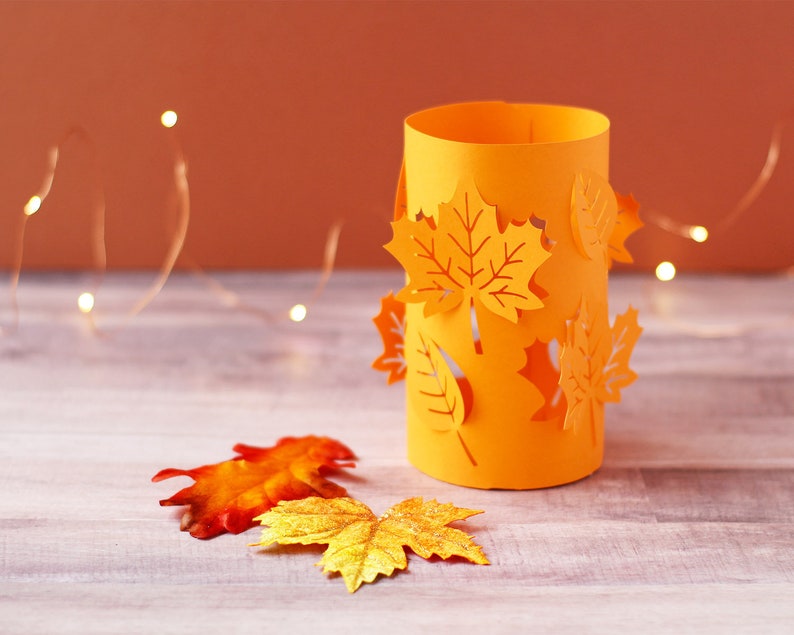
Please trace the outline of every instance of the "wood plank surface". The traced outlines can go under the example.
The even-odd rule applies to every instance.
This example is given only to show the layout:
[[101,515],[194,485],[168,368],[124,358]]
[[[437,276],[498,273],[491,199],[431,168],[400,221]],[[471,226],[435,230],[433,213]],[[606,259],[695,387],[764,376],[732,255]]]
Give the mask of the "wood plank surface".
[[[794,280],[780,277],[681,277],[667,286],[642,276],[618,275],[610,280],[611,307],[616,313],[633,303],[645,330],[632,361],[641,378],[624,393],[623,403],[608,405],[605,464],[594,476],[564,487],[522,492],[473,490],[438,482],[413,469],[404,457],[404,391],[368,367],[381,346],[371,321],[382,295],[402,284],[399,272],[336,272],[304,323],[268,322],[224,305],[194,277],[176,275],[149,308],[129,321],[124,316],[151,280],[144,274],[112,274],[97,297],[96,321],[109,335],[94,336],[73,306],[86,276],[25,274],[19,288],[19,327],[0,341],[0,633],[162,633],[407,632],[702,633],[792,633],[794,625]],[[235,442],[270,446],[279,436],[321,434],[344,440],[360,457],[356,468],[333,478],[378,512],[409,496],[419,495],[486,511],[457,526],[476,536],[492,564],[486,567],[409,556],[409,569],[348,594],[338,576],[327,579],[315,565],[323,550],[318,547],[254,548],[258,530],[201,542],[178,530],[179,510],[157,505],[190,479],[150,483],[151,476],[163,467],[192,467],[229,458]],[[258,308],[279,311],[309,297],[317,276],[313,273],[234,274],[217,278]],[[0,322],[7,327],[13,317],[7,305],[0,305]]]

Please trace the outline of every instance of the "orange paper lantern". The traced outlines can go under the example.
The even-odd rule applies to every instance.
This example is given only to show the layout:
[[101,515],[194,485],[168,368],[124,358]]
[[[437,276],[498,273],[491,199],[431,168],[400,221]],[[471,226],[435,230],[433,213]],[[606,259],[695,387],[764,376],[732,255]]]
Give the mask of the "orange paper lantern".
[[609,120],[597,112],[573,107],[482,102],[444,106],[417,113],[406,118],[404,162],[392,226],[394,237],[385,247],[405,268],[408,282],[395,296],[386,298],[378,321],[387,349],[375,365],[406,381],[408,458],[417,468],[438,479],[471,487],[522,489],[552,486],[580,479],[594,472],[602,463],[604,436],[604,403],[619,400],[620,390],[636,377],[627,362],[640,330],[633,308],[610,323],[607,304],[608,269],[613,260],[631,261],[622,241],[640,224],[634,199],[616,196],[608,182]]

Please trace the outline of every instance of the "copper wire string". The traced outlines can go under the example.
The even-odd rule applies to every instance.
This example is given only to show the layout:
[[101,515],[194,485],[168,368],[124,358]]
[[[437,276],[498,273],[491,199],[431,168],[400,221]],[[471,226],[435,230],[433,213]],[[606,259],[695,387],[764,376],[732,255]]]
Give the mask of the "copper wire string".
[[[751,207],[768,185],[777,169],[783,141],[783,133],[794,117],[794,107],[777,119],[773,129],[764,164],[752,184],[727,214],[714,225],[713,233],[725,232],[732,228]],[[681,333],[702,338],[718,338],[735,337],[760,329],[767,329],[777,326],[784,326],[794,321],[794,311],[781,319],[770,322],[750,322],[735,324],[709,325],[699,325],[683,321],[670,313],[652,291],[654,285],[646,288],[651,310],[665,322]],[[701,227],[679,223],[664,215],[653,213],[644,214],[647,221],[663,230],[702,243],[706,240],[696,240],[691,230]],[[781,272],[784,277],[794,278],[794,263]]]
[[[47,169],[41,187],[24,206],[22,215],[18,223],[15,241],[15,255],[11,272],[9,288],[11,315],[11,324],[7,327],[0,327],[0,334],[10,334],[16,331],[19,325],[19,313],[18,290],[24,259],[24,248],[27,225],[32,216],[38,213],[52,190],[62,149],[74,136],[88,146],[95,197],[91,217],[91,247],[93,267],[93,281],[89,293],[93,299],[102,283],[107,264],[105,238],[105,198],[99,173],[96,147],[87,131],[81,126],[70,127],[57,144],[48,153]],[[93,318],[87,310],[88,323],[94,328]]]
[[[343,222],[338,220],[333,223],[327,233],[319,279],[308,300],[289,309],[274,311],[259,307],[247,302],[208,273],[184,248],[191,219],[191,206],[187,162],[176,132],[172,129],[177,120],[175,112],[167,111],[161,119],[168,132],[174,160],[173,183],[176,196],[174,227],[165,256],[154,281],[125,314],[121,324],[112,330],[118,330],[145,309],[163,290],[178,262],[183,263],[226,306],[251,315],[270,325],[286,318],[301,322],[313,303],[322,295],[334,269]],[[18,291],[23,264],[26,229],[31,217],[38,212],[52,190],[63,146],[73,137],[77,137],[88,146],[95,194],[91,218],[91,233],[93,281],[84,304],[82,295],[80,307],[94,333],[104,335],[110,331],[100,329],[96,324],[94,303],[107,269],[107,253],[105,237],[106,205],[94,141],[83,127],[75,126],[67,131],[56,146],[49,151],[47,169],[40,189],[26,204],[16,229],[14,262],[10,277],[11,324],[0,328],[0,334],[12,334],[19,327]],[[728,231],[751,207],[768,185],[778,166],[784,130],[794,117],[794,108],[779,118],[774,126],[764,165],[751,185],[729,212],[715,224],[712,232]],[[682,332],[702,337],[726,337],[740,334],[760,325],[724,325],[712,327],[685,324],[670,314],[652,297],[650,304],[653,312]],[[702,243],[706,241],[708,233],[705,227],[682,223],[660,213],[647,211],[643,214],[647,222],[665,231]],[[794,265],[785,269],[786,274],[794,277]],[[166,115],[172,115],[172,120],[166,123]],[[785,320],[794,319],[794,313]]]
[[[783,133],[786,127],[794,118],[794,107],[777,119],[774,125],[764,164],[751,185],[726,215],[722,217],[708,230],[708,234],[724,232],[732,228],[747,211],[763,192],[772,178],[777,168],[783,141]],[[697,240],[692,234],[693,228],[702,228],[702,226],[682,223],[656,211],[644,211],[643,216],[647,223],[651,224],[667,232],[700,242],[706,242],[706,240]]]
[[83,127],[72,127],[49,153],[47,167],[42,186],[26,205],[17,227],[14,264],[10,275],[10,290],[11,324],[7,327],[0,327],[0,335],[14,334],[19,325],[18,287],[23,266],[26,227],[30,217],[38,212],[52,189],[56,174],[62,147],[73,136],[79,137],[90,148],[92,176],[95,190],[95,201],[91,218],[91,238],[94,279],[89,291],[79,297],[79,306],[94,334],[106,336],[121,329],[133,318],[143,311],[163,290],[178,262],[182,262],[195,275],[227,306],[252,315],[269,324],[288,318],[301,322],[313,303],[321,296],[334,269],[343,221],[336,221],[331,225],[326,238],[320,277],[309,299],[304,303],[294,305],[291,309],[276,312],[257,307],[245,301],[214,278],[184,249],[190,223],[191,209],[187,162],[177,135],[172,129],[176,121],[176,114],[168,110],[161,118],[163,125],[170,130],[169,140],[174,158],[173,181],[175,196],[175,226],[163,261],[153,282],[124,315],[120,323],[112,329],[101,329],[96,322],[95,300],[107,270],[107,259],[105,237],[106,210],[104,190],[100,179],[95,144]]
[[[231,290],[209,274],[187,251],[183,252],[183,260],[193,274],[199,278],[207,287],[209,291],[218,297],[220,302],[226,306],[253,316],[266,323],[272,324],[288,318],[294,321],[301,321],[308,313],[312,305],[323,293],[328,281],[334,270],[338,249],[338,243],[344,221],[338,220],[333,223],[327,232],[319,281],[316,284],[309,300],[295,305],[289,310],[283,309],[277,312],[273,312],[244,301],[239,294]],[[295,315],[295,310],[303,306],[302,317]]]

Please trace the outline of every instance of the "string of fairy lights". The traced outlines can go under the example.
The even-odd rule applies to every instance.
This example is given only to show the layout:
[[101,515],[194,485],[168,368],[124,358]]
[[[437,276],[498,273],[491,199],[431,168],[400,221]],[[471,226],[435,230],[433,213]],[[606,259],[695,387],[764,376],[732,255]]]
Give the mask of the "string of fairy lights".
[[[190,221],[190,193],[187,164],[178,136],[172,134],[170,138],[174,159],[173,181],[175,192],[175,227],[167,251],[156,278],[126,313],[123,320],[112,330],[118,330],[147,307],[162,292],[179,259],[227,306],[248,313],[267,323],[275,323],[286,319],[299,323],[307,317],[311,304],[320,297],[333,271],[342,227],[342,221],[334,222],[327,233],[320,278],[308,299],[292,306],[287,311],[270,311],[246,302],[235,292],[229,289],[205,271],[201,266],[184,248]],[[104,226],[106,209],[104,191],[98,176],[99,172],[92,140],[84,129],[77,127],[71,129],[49,153],[46,173],[41,188],[25,203],[16,238],[16,255],[11,273],[10,288],[12,320],[10,326],[0,326],[0,334],[15,333],[19,323],[19,310],[17,294],[24,258],[25,232],[30,218],[39,213],[51,191],[55,178],[62,146],[75,135],[81,137],[90,147],[97,199],[92,217],[92,247],[94,266],[94,282],[91,288],[78,294],[77,308],[85,316],[92,331],[100,335],[108,335],[111,331],[99,327],[95,318],[96,296],[106,271],[107,261]],[[175,111],[167,110],[160,115],[160,124],[169,131],[173,131],[179,119]]]
[[[209,274],[184,249],[190,221],[190,192],[186,159],[177,135],[173,131],[180,118],[174,110],[166,110],[160,117],[160,124],[172,133],[170,138],[174,159],[173,182],[176,195],[174,229],[168,249],[154,281],[126,313],[117,330],[146,308],[162,291],[180,259],[224,305],[248,313],[269,324],[285,320],[301,322],[308,316],[310,305],[321,296],[334,269],[342,223],[338,221],[332,224],[327,234],[319,280],[309,298],[285,310],[271,311],[248,303]],[[17,294],[24,258],[25,231],[30,218],[39,213],[53,187],[62,146],[74,136],[80,137],[90,148],[97,196],[92,215],[93,282],[90,288],[80,293],[76,299],[77,308],[86,318],[93,332],[104,336],[110,331],[98,327],[95,319],[96,297],[107,270],[107,253],[105,241],[105,199],[92,139],[82,127],[73,127],[49,152],[46,173],[41,187],[24,205],[16,236],[15,247],[16,254],[10,277],[10,302],[12,318],[10,326],[0,326],[0,335],[8,335],[18,329],[19,313]],[[754,182],[729,213],[710,229],[702,225],[682,223],[655,211],[643,211],[643,221],[662,230],[698,244],[705,244],[713,234],[729,230],[749,209],[769,183],[778,165],[784,129],[794,117],[794,109],[778,119],[774,126],[765,162]],[[673,262],[665,259],[655,267],[655,277],[667,283],[675,278],[677,270]]]
[[[785,127],[794,119],[794,108],[780,116],[774,125],[764,165],[755,180],[729,213],[723,216],[711,230],[702,225],[693,225],[678,222],[668,216],[652,211],[643,211],[644,220],[669,233],[677,235],[699,244],[706,243],[712,235],[724,232],[732,228],[749,209],[765,189],[772,177],[778,165]],[[673,280],[677,271],[673,262],[665,260],[659,263],[655,270],[656,277],[663,282]]]

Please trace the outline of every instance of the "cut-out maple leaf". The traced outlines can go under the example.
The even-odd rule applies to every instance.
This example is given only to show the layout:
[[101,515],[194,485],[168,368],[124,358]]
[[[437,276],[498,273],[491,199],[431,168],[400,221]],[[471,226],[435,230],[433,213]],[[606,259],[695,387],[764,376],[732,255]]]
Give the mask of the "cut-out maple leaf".
[[466,404],[458,381],[439,347],[431,340],[418,333],[420,347],[417,351],[420,355],[420,363],[413,368],[416,382],[415,405],[423,412],[422,421],[434,430],[455,432],[469,460],[473,465],[478,465],[465,442],[460,431],[466,417]]
[[586,170],[577,174],[572,188],[571,211],[571,220],[574,242],[582,255],[591,260],[606,258],[609,243],[617,217],[617,202],[614,192],[607,181],[592,171]]
[[637,311],[630,307],[627,312],[616,318],[614,327],[610,329],[605,309],[594,314],[590,313],[586,300],[582,298],[578,316],[568,326],[568,336],[560,355],[560,384],[567,401],[567,410],[563,428],[578,430],[581,425],[589,422],[595,443],[596,418],[602,416],[603,404],[608,401],[615,402],[620,401],[620,389],[632,383],[637,375],[628,366],[631,353],[642,330],[637,323]]
[[354,593],[362,583],[374,581],[379,574],[390,576],[397,569],[407,568],[406,546],[424,559],[435,555],[445,559],[456,555],[477,564],[489,564],[481,548],[463,531],[446,526],[451,523],[483,512],[439,503],[434,500],[425,502],[421,497],[410,498],[390,508],[379,519],[365,504],[350,498],[337,498],[330,500],[313,497],[297,501],[285,501],[257,518],[264,526],[260,542],[251,546],[267,546],[273,544],[328,544],[327,549],[317,566],[323,566],[324,573],[337,572],[341,574],[349,592]]
[[181,519],[181,531],[188,531],[196,538],[211,538],[227,531],[236,534],[255,526],[254,518],[282,500],[293,500],[317,495],[327,498],[346,496],[346,489],[322,477],[321,471],[326,468],[354,467],[352,451],[338,441],[326,437],[306,436],[301,438],[287,437],[280,439],[274,447],[262,448],[238,444],[232,449],[239,454],[231,460],[187,470],[170,468],[159,471],[151,480],[155,482],[177,476],[189,476],[195,480],[194,484],[161,501],[162,506],[188,506]]
[[406,372],[406,362],[404,352],[405,314],[405,304],[395,299],[391,292],[381,299],[381,309],[379,313],[373,320],[382,338],[384,346],[384,351],[372,364],[373,368],[380,371],[388,372],[387,384],[392,384],[405,378]]
[[552,360],[549,344],[536,340],[531,346],[524,349],[527,360],[525,365],[518,373],[534,384],[541,393],[544,399],[543,405],[532,415],[532,421],[549,421],[557,419],[562,422],[566,411],[565,399],[561,396],[562,391],[559,383],[560,371],[554,362],[558,360],[557,356]]
[[503,231],[499,231],[496,208],[483,200],[474,184],[460,183],[451,201],[440,204],[437,225],[432,219],[422,217],[415,221],[405,215],[392,223],[394,237],[385,247],[404,267],[408,275],[408,283],[396,296],[398,300],[416,303],[425,302],[424,315],[428,316],[454,308],[462,302],[475,300],[491,311],[513,322],[517,322],[520,310],[530,310],[542,307],[542,302],[530,289],[530,280],[537,269],[550,255],[542,246],[542,232],[527,221],[521,224],[509,223]]
[[634,260],[624,244],[628,237],[644,225],[639,216],[639,204],[631,194],[625,196],[615,192],[618,208],[615,225],[609,238],[608,247],[609,266],[615,261],[631,264]]

